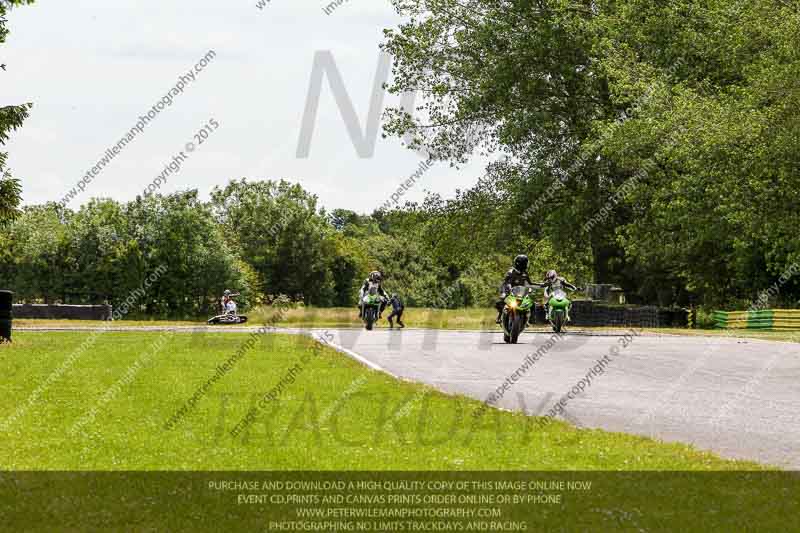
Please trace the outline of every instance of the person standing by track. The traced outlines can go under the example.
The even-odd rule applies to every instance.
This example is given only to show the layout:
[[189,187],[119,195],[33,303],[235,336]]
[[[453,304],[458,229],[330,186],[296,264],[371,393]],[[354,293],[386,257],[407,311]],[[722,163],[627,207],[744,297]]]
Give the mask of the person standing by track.
[[404,305],[402,301],[397,294],[392,294],[388,304],[392,306],[392,313],[388,316],[388,320],[390,325],[390,329],[393,329],[393,318],[397,317],[396,318],[398,324],[401,329],[406,327],[402,320],[402,316],[404,312]]

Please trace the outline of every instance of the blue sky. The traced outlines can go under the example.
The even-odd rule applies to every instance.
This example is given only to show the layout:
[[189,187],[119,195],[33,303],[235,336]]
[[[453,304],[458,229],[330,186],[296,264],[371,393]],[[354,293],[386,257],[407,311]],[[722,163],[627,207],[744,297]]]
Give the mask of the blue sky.
[[[256,7],[257,0],[225,2],[183,0],[146,4],[130,0],[62,2],[39,0],[34,5],[14,10],[9,17],[10,36],[0,55],[9,70],[0,73],[0,106],[33,101],[33,114],[7,145],[13,174],[23,179],[25,204],[59,200],[129,128],[211,49],[218,55],[187,89],[88,186],[71,207],[97,196],[128,200],[140,193],[212,117],[221,125],[164,186],[162,192],[196,187],[204,198],[215,185],[222,185],[232,178],[284,178],[299,183],[320,197],[322,205],[368,212],[386,201],[402,182],[417,170],[421,159],[393,138],[378,140],[373,158],[359,159],[328,85],[325,80],[309,158],[299,159],[295,156],[315,51],[331,50],[363,127],[366,121],[383,28],[395,26],[400,20],[387,0],[347,0],[330,15],[323,13],[324,0],[272,0],[263,11]],[[428,189],[451,197],[456,189],[470,187],[482,173],[486,161],[477,160],[459,170],[440,165],[433,168],[405,198],[419,201]],[[388,95],[384,103],[395,106],[400,98]]]

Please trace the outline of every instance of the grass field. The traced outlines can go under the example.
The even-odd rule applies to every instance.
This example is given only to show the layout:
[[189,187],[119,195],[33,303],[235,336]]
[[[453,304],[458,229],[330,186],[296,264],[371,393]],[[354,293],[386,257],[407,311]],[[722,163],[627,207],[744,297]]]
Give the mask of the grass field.
[[[353,470],[584,470],[712,470],[761,469],[757,464],[725,460],[681,444],[667,444],[640,437],[576,428],[559,422],[536,430],[531,417],[493,410],[477,420],[470,415],[482,404],[463,397],[452,397],[368,370],[335,351],[320,348],[306,337],[265,334],[258,337],[253,348],[204,394],[171,430],[165,424],[248,339],[248,334],[104,333],[93,336],[78,332],[38,333],[18,332],[13,345],[0,345],[0,366],[5,386],[0,402],[0,470]],[[277,402],[268,402],[251,426],[234,437],[230,433],[256,401],[282,381],[284,385]],[[296,369],[303,356],[311,358]]]
[[[403,320],[407,327],[418,328],[457,329],[471,330],[495,328],[495,322],[496,312],[482,308],[442,309],[409,308],[405,311]],[[318,308],[310,307],[292,309],[287,312],[282,322],[290,326],[341,327],[361,327],[363,323],[359,320],[357,308]],[[270,309],[266,308],[251,313],[251,319],[260,320],[268,319],[272,315]],[[391,311],[387,310],[383,313],[384,319],[380,323],[381,327],[389,327],[386,319]]]

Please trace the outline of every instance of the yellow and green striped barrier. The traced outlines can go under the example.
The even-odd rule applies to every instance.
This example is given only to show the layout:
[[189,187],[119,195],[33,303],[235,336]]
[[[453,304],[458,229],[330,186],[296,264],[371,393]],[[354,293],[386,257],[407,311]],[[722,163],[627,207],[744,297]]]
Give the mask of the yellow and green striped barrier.
[[716,311],[713,314],[716,328],[724,329],[770,329],[793,330],[800,330],[800,310],[778,309],[776,310],[736,311],[732,312]]

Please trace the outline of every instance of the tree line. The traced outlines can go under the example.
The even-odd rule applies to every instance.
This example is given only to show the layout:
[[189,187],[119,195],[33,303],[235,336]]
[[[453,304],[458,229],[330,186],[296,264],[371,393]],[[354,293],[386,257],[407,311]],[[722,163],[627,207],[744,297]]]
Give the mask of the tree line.
[[143,196],[124,203],[109,199],[93,199],[75,211],[55,202],[22,208],[19,216],[6,225],[0,237],[0,284],[15,291],[17,301],[48,303],[93,304],[123,302],[152,272],[164,270],[130,314],[179,317],[191,317],[213,313],[223,289],[241,292],[240,302],[246,307],[269,302],[279,295],[314,306],[355,306],[360,285],[372,269],[386,273],[386,289],[402,294],[408,305],[450,307],[490,303],[506,259],[498,257],[468,271],[453,270],[452,263],[435,258],[428,228],[432,213],[417,206],[365,215],[345,210],[326,211],[318,205],[318,199],[298,185],[281,180],[251,181],[240,179],[213,190],[209,201],[201,201],[196,190]]
[[[621,285],[632,297],[653,303],[743,307],[800,260],[800,3],[780,0],[392,0],[406,22],[386,33],[383,49],[395,58],[391,92],[421,91],[425,102],[412,117],[401,109],[389,110],[388,133],[413,140],[412,148],[425,149],[437,159],[461,163],[476,153],[495,154],[484,180],[443,205],[437,224],[441,245],[456,257],[491,254],[498,234],[537,254],[536,243],[547,242],[578,271],[584,268],[592,279]],[[770,305],[799,305],[800,280],[792,276]]]
[[[435,0],[392,0],[406,22],[386,32],[382,48],[394,58],[391,93],[421,92],[423,99],[413,117],[400,108],[387,110],[385,133],[412,140],[408,147],[429,153],[433,161],[460,165],[478,152],[493,157],[479,183],[447,200],[431,194],[423,202],[366,214],[320,208],[317,198],[297,185],[278,180],[237,180],[214,190],[209,201],[199,201],[196,191],[142,197],[127,203],[96,199],[74,211],[52,204],[19,208],[19,181],[0,173],[0,220],[10,220],[0,233],[0,281],[26,300],[80,302],[116,301],[139,284],[148,271],[166,263],[168,271],[142,310],[152,314],[206,314],[223,288],[241,290],[245,303],[256,304],[281,293],[314,306],[351,306],[363,277],[373,268],[386,272],[388,290],[399,292],[409,305],[449,307],[490,304],[513,255],[528,252],[534,279],[552,267],[580,284],[594,282],[621,285],[631,302],[668,305],[746,308],[779,279],[780,285],[769,306],[800,306],[800,278],[791,274],[800,263],[800,10],[797,3],[780,0]],[[0,145],[25,117],[27,106],[0,109]]]

